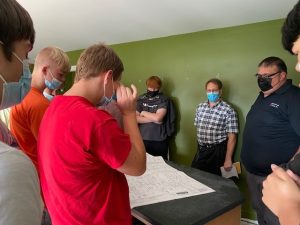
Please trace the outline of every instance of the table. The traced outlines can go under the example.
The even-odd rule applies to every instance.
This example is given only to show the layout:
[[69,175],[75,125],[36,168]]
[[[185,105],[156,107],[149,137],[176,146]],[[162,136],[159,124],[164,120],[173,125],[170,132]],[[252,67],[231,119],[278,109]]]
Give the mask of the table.
[[241,205],[243,201],[243,197],[239,190],[232,180],[228,179],[193,168],[186,166],[176,164],[172,162],[166,162],[171,166],[179,170],[184,172],[189,176],[210,187],[216,191],[211,193],[163,202],[142,206],[136,207],[132,209],[132,215],[145,224],[160,225],[204,225],[202,224],[211,225],[240,225]]

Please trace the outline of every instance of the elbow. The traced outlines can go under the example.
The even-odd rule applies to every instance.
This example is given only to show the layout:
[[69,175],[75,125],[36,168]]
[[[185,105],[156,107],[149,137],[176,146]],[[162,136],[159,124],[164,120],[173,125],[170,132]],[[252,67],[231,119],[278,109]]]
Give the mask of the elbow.
[[145,153],[141,161],[140,162],[138,167],[137,167],[138,169],[136,171],[136,175],[134,176],[140,176],[144,174],[146,170],[146,160],[147,162],[146,158],[146,154]]
[[146,162],[145,164],[140,166],[140,167],[135,169],[130,175],[133,176],[140,176],[144,174],[146,170]]
[[144,174],[146,170],[146,165],[144,165],[144,166],[140,168],[137,172],[135,176],[140,176]]
[[118,170],[123,173],[132,176],[140,176],[144,174],[146,170],[146,152],[144,148],[132,148],[127,159],[124,163]]
[[146,170],[146,154],[144,154],[144,155],[138,164],[137,166],[136,164],[135,170],[133,172],[132,176],[140,176],[144,174]]
[[156,118],[152,121],[159,124],[161,124],[163,122],[163,118]]

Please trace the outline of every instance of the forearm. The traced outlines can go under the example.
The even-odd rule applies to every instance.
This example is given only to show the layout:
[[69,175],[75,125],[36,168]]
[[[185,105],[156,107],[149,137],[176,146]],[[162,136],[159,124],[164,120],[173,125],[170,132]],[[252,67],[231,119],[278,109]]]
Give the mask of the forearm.
[[288,204],[288,206],[287,207],[282,209],[280,213],[278,214],[279,220],[281,225],[299,225],[300,223],[300,201],[295,201],[294,203]]
[[153,113],[145,111],[142,111],[141,116],[144,117],[150,121],[156,123],[162,123],[164,115],[162,115],[157,113]]
[[[123,120],[124,130],[129,136],[132,144],[131,152],[134,153],[131,162],[135,164],[137,171],[145,171],[146,161],[146,156],[144,144],[139,130],[138,125],[136,118],[136,116],[133,112],[132,114],[126,115],[123,116]],[[137,174],[131,174],[134,175],[139,175]]]
[[234,149],[235,144],[231,143],[228,142],[227,147],[226,155],[225,157],[225,161],[232,160]]
[[144,123],[148,123],[152,122],[152,121],[145,117],[138,115],[136,117],[138,123],[143,124]]
[[227,148],[226,153],[225,160],[232,160],[232,158],[234,151],[236,143],[236,134],[229,134],[228,137]]

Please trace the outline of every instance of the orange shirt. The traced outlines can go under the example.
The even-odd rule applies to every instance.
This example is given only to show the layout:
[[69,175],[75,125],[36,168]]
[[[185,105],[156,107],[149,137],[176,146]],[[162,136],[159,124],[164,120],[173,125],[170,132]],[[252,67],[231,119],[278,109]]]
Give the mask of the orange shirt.
[[50,103],[49,100],[44,97],[42,93],[37,89],[32,87],[28,94],[25,97],[21,103],[13,107],[12,108],[10,114],[10,126],[11,130],[17,141],[20,147],[30,158],[36,167],[38,169],[37,162],[37,145],[38,135],[40,124],[44,114]]

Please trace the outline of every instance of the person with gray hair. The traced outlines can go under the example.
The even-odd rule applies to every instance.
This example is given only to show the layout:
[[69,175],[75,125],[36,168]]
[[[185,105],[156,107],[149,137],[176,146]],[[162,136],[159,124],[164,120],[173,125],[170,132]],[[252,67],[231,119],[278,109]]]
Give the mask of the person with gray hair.
[[[299,152],[285,165],[285,169],[273,164],[272,165],[272,172],[263,183],[263,187],[262,194],[263,192],[262,200],[267,207],[279,218],[281,225],[300,225],[300,156]],[[282,41],[283,47],[293,55],[297,56],[297,62],[295,67],[296,71],[300,72],[300,2],[299,0],[288,14],[282,27]]]
[[280,165],[289,162],[300,150],[300,89],[296,86],[292,84],[292,80],[287,78],[287,66],[283,60],[275,56],[271,56],[264,59],[259,63],[256,75],[257,83],[261,91],[258,96],[247,115],[246,122],[244,130],[241,154],[241,159],[246,171],[246,176],[251,198],[252,205],[257,214],[257,218],[260,225],[279,225],[278,217],[272,213],[268,207],[262,201],[262,185],[267,176],[272,173],[271,165],[274,164]]

